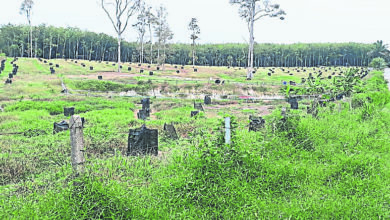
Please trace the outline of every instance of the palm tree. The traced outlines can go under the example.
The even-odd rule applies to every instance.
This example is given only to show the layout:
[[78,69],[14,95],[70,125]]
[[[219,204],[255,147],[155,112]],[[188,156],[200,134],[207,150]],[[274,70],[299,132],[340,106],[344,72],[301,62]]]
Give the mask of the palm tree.
[[388,60],[390,55],[390,51],[387,49],[388,45],[383,43],[383,41],[382,40],[378,40],[378,41],[374,43],[374,48],[367,54],[372,58],[380,57],[382,58],[386,58],[384,59]]

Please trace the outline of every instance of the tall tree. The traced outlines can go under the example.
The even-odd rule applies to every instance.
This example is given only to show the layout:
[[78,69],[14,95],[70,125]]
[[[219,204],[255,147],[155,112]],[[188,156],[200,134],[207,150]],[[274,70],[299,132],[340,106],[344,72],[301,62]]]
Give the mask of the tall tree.
[[136,13],[140,6],[142,0],[101,0],[101,6],[109,18],[117,34],[118,50],[117,48],[118,55],[117,60],[118,68],[118,72],[122,71],[120,67],[121,65],[121,45],[122,35],[126,29],[128,25],[129,19]]
[[152,26],[157,22],[156,17],[153,13],[152,11],[152,7],[150,6],[148,6],[146,12],[146,23],[148,28],[150,41],[150,64],[153,64],[153,39]]
[[[158,64],[163,66],[163,70],[165,66],[165,64],[164,66],[166,59],[166,51],[167,47],[166,46],[169,40],[173,39],[173,34],[167,22],[167,13],[168,15],[166,8],[162,6],[160,6],[160,7],[157,11],[157,19],[155,25],[155,34],[158,39],[158,56],[157,61],[158,59]],[[161,50],[163,51],[163,56],[159,55]]]
[[137,31],[139,36],[138,35],[140,46],[140,63],[143,63],[144,61],[144,39],[146,31],[147,20],[146,13],[147,7],[146,9],[145,3],[142,3],[140,7],[138,16],[137,17],[137,23],[132,26],[135,27]]
[[198,24],[198,20],[196,18],[192,18],[190,22],[188,27],[191,32],[190,38],[192,41],[192,62],[193,66],[195,66],[196,56],[196,41],[199,37],[200,32],[200,28]]
[[[296,66],[303,67],[311,67],[329,65],[335,65],[344,66],[348,64],[354,66],[366,66],[372,61],[369,51],[383,51],[382,48],[383,43],[379,43],[377,47],[373,44],[351,43],[319,43],[321,44],[312,43],[308,44],[299,43],[286,45],[274,44],[255,44],[254,49],[254,66],[259,67],[269,66],[292,67]],[[93,60],[110,61],[117,62],[117,39],[105,34],[98,34],[91,32],[83,31],[77,28],[68,27],[64,29],[45,25],[41,25],[33,28],[33,43],[36,49],[32,51],[34,56],[47,58],[64,57],[70,59],[83,58],[79,55],[85,54],[85,58]],[[246,67],[248,45],[244,44],[208,44],[202,45],[197,42],[196,49],[197,65],[231,66]],[[0,25],[0,51],[8,56],[25,56],[30,41],[29,36],[29,25],[16,25],[8,24],[6,25]],[[188,64],[192,63],[192,44],[170,44],[166,48],[168,52],[166,58],[166,63],[179,64]],[[122,41],[122,62],[139,62],[139,51],[136,43]],[[156,42],[155,47],[153,44],[153,54],[157,54],[159,50],[163,51],[163,39],[160,40],[161,44],[159,46],[159,39],[155,37]],[[153,33],[157,35],[155,31],[156,25],[153,25]]]
[[32,32],[32,23],[31,19],[32,9],[34,4],[33,0],[23,0],[23,1],[20,8],[20,14],[24,14],[26,16],[28,23],[30,27],[30,37],[29,35],[30,43],[29,41],[30,56],[32,59],[33,55],[33,50],[32,37],[33,39]]
[[241,18],[245,19],[247,23],[249,32],[249,43],[248,60],[247,79],[253,79],[254,55],[254,22],[264,17],[278,17],[282,20],[284,20],[283,15],[287,14],[282,10],[278,4],[271,4],[271,0],[230,0],[230,4],[236,5],[236,4],[240,6],[239,10],[239,14]]
[[373,44],[374,46],[374,48],[367,54],[372,58],[378,58],[376,57],[385,58],[387,60],[388,60],[390,55],[390,51],[387,49],[388,47],[389,46],[382,41],[383,40],[379,40]]

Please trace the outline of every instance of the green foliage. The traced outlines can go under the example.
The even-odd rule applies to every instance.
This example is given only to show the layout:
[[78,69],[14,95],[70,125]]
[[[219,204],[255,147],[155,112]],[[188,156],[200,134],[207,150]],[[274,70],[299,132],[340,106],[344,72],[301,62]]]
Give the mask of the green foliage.
[[74,87],[77,89],[81,90],[98,91],[125,91],[130,89],[131,87],[126,85],[112,82],[108,81],[90,80],[84,80],[80,81],[75,81],[74,83]]
[[290,92],[291,88],[289,84],[288,86],[287,84],[285,92],[285,96],[288,97],[290,96]]
[[363,82],[360,75],[358,73],[358,69],[351,68],[340,76],[336,76],[330,81],[323,80],[319,77],[315,78],[315,77],[311,78],[309,77],[306,81],[307,88],[299,87],[294,87],[293,92],[289,86],[285,86],[281,88],[281,91],[285,92],[287,97],[291,94],[298,95],[316,95],[320,94],[329,99],[331,98],[335,98],[337,95],[342,94],[346,96],[350,96],[355,93],[359,93],[363,92]]
[[8,112],[20,111],[37,110],[44,110],[48,112],[52,115],[62,114],[64,110],[64,107],[70,107],[75,106],[75,114],[83,113],[89,111],[108,109],[117,108],[130,108],[135,105],[124,102],[114,102],[93,98],[87,101],[77,101],[72,102],[59,100],[59,101],[46,102],[44,101],[22,101],[6,106],[5,111]]
[[[356,79],[356,72],[350,71],[341,78],[328,83],[312,81],[314,92],[320,90],[351,93],[352,102],[341,102],[341,112],[337,111],[337,103],[328,102],[326,107],[317,107],[318,113],[315,118],[301,110],[291,110],[282,118],[278,107],[272,114],[265,116],[266,126],[258,132],[248,132],[247,119],[241,113],[256,113],[258,109],[244,110],[242,104],[226,110],[234,113],[237,117],[226,115],[223,110],[211,111],[215,106],[207,106],[206,112],[195,118],[190,118],[193,100],[177,99],[152,99],[153,117],[145,122],[134,119],[134,113],[139,99],[123,98],[99,98],[68,96],[54,97],[46,100],[6,101],[4,111],[0,113],[0,133],[19,132],[23,134],[8,136],[0,136],[0,219],[20,218],[44,219],[48,218],[69,219],[103,218],[124,219],[271,219],[276,218],[289,219],[386,219],[390,214],[389,203],[390,167],[389,158],[390,94],[381,72],[374,71],[364,80]],[[52,135],[52,123],[68,119],[62,115],[63,107],[76,106],[76,112],[86,119],[84,134],[86,161],[86,174],[78,177],[73,176],[70,160],[69,131]],[[138,127],[143,123],[162,132],[162,124],[173,122],[181,139],[169,141],[160,136],[159,157],[126,157],[128,128]],[[108,84],[101,81],[70,81],[66,83],[75,88],[121,91],[126,84],[112,82]],[[225,145],[223,117],[232,117],[232,145]],[[140,81],[136,86],[143,87],[154,86],[148,81]]]
[[147,92],[157,87],[149,80],[142,81],[142,80],[138,81],[136,85],[132,84],[127,84],[108,81],[94,80],[85,80],[69,81],[68,79],[67,83],[69,86],[77,90],[95,91],[100,92],[110,91],[121,92],[125,92],[135,90],[133,91],[140,92]]
[[[256,66],[282,66],[286,67],[299,66],[315,66],[324,65],[328,66],[335,65],[345,66],[347,64],[355,66],[367,66],[371,56],[384,54],[383,45],[378,48],[377,45],[354,43],[325,43],[309,44],[298,43],[289,45],[269,44],[255,44],[254,53]],[[33,31],[37,36],[37,48],[45,48],[36,50],[37,55],[46,59],[62,58],[77,59],[76,54],[78,54],[86,59],[99,60],[107,60],[116,61],[116,57],[114,52],[117,48],[117,43],[115,38],[105,34],[100,34],[81,30],[73,27],[65,28],[59,28],[51,26],[41,25],[33,27]],[[247,44],[204,44],[196,46],[196,65],[227,66],[236,66],[245,67],[247,58],[245,52],[247,49]],[[0,26],[0,49],[10,57],[27,55],[21,53],[22,46],[28,48],[28,40],[29,26],[8,24]],[[167,49],[166,63],[172,63],[184,65],[192,62],[192,44],[171,44]],[[122,50],[132,56],[123,56],[126,60],[123,62],[139,62],[140,53],[137,43],[122,41]],[[49,57],[49,48],[44,46],[51,41],[56,45],[57,53],[53,53]],[[157,51],[153,51],[153,60],[157,61]],[[375,51],[370,56],[366,55],[371,51]],[[147,53],[146,59],[150,60],[149,53]],[[77,46],[78,42],[82,42],[82,46]],[[108,51],[103,54],[102,51]],[[64,44],[65,41],[69,43]]]
[[97,178],[89,177],[84,177],[75,180],[73,185],[71,185],[67,195],[69,199],[67,204],[70,208],[67,215],[70,214],[79,218],[104,219],[108,218],[117,219],[128,218],[133,210],[131,208],[130,201],[126,202],[122,199],[124,194],[127,194],[119,184],[111,183],[107,186]]
[[374,58],[369,65],[369,66],[374,68],[378,70],[382,70],[387,67],[387,63],[386,62],[383,58],[377,57],[378,58]]

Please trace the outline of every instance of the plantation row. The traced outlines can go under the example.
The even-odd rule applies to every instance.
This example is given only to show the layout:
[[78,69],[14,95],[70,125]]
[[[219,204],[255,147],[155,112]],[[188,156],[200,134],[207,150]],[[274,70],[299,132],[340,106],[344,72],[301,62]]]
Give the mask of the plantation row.
[[[300,66],[310,67],[315,66],[367,66],[373,58],[382,56],[379,51],[376,44],[374,45],[355,43],[324,43],[322,44],[294,44],[288,45],[266,44],[256,44],[254,51],[254,64],[259,67],[266,66],[281,66],[285,67]],[[33,28],[33,51],[34,57],[39,57],[47,59],[62,58],[92,60],[113,61],[117,61],[117,44],[116,39],[105,34],[99,34],[91,32],[83,31],[77,28],[58,28],[51,26],[40,25]],[[244,67],[248,64],[246,51],[248,46],[244,44],[207,44],[205,45],[198,45],[196,49],[196,65],[225,66],[237,66]],[[0,51],[11,57],[17,56],[21,57],[28,56],[29,47],[29,26],[8,24],[0,27]],[[157,46],[150,54],[150,51],[144,51],[144,60],[140,60],[140,47],[135,43],[127,42],[123,41],[121,51],[122,62],[132,62],[149,63],[157,60]],[[192,64],[192,55],[191,45],[187,44],[169,44],[167,51],[166,63],[185,65]]]

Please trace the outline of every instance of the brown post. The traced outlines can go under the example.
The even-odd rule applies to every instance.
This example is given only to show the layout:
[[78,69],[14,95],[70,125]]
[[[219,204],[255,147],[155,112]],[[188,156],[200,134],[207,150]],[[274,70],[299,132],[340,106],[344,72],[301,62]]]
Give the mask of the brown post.
[[83,131],[83,127],[81,118],[77,115],[73,115],[70,119],[70,129],[71,151],[71,156],[72,166],[74,171],[77,175],[83,173],[84,171],[84,164],[85,160],[84,155],[84,146]]

